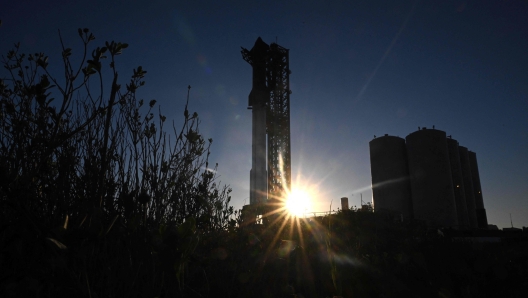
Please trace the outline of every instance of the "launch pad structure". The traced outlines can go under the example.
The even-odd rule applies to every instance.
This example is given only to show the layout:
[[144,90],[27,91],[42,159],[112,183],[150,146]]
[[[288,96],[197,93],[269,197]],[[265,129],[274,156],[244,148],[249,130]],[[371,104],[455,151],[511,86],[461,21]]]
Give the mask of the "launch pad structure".
[[242,47],[241,51],[243,59],[251,65],[253,70],[252,87],[248,101],[248,109],[252,109],[252,167],[250,173],[250,206],[252,210],[251,215],[265,215],[265,210],[276,208],[283,202],[284,198],[291,187],[290,99],[289,78],[291,72],[289,68],[289,50],[275,43],[267,44],[259,37],[250,51]]

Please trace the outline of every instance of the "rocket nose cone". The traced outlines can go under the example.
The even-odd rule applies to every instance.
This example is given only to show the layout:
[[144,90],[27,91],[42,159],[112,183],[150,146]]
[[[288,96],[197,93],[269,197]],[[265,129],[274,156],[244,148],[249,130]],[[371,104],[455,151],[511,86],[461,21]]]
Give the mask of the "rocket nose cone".
[[269,49],[269,45],[264,42],[261,38],[262,37],[258,37],[258,38],[255,43],[252,49],[251,48],[251,52],[264,52],[268,50]]

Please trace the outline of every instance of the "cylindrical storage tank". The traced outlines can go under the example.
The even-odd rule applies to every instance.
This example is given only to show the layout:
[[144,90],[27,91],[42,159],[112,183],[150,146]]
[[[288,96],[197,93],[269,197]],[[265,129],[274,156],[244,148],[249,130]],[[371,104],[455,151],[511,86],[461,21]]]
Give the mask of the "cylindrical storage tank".
[[410,134],[406,137],[407,145],[407,151],[414,217],[416,219],[425,221],[429,228],[446,227],[457,227],[458,224],[452,178],[445,132],[440,130],[430,129],[423,129]]
[[405,140],[399,137],[385,135],[374,139],[369,143],[370,153],[373,199],[374,211],[377,212],[387,211],[397,213],[402,216],[406,220],[412,219],[412,208],[411,193],[410,189]]
[[487,229],[488,225],[486,213],[484,206],[481,186],[478,167],[476,153],[468,150],[469,161],[471,169],[472,178],[473,184],[473,190],[475,197],[475,204],[476,210],[477,224],[478,228],[483,229]]
[[469,222],[471,228],[475,229],[478,227],[476,213],[476,206],[475,202],[474,189],[472,179],[471,169],[468,152],[467,148],[463,146],[459,146],[459,151],[460,161],[462,169],[462,173],[464,184],[464,189],[467,207]]
[[447,139],[447,144],[453,184],[453,188],[457,213],[458,223],[460,229],[469,229],[469,221],[467,209],[467,205],[465,196],[464,185],[461,163],[460,164],[459,146],[457,141],[449,137]]
[[341,200],[341,209],[343,210],[347,210],[351,209],[349,207],[348,197],[342,197]]

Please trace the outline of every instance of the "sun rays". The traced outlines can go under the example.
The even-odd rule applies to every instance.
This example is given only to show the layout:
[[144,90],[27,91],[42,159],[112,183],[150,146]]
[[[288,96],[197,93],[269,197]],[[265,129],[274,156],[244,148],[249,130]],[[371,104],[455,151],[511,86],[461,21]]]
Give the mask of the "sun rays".
[[311,210],[311,198],[309,192],[303,189],[293,189],[289,194],[285,201],[285,207],[287,212],[292,216],[301,217],[306,212]]
[[[303,175],[300,170],[292,176],[291,187],[286,182],[285,175],[281,175],[283,188],[281,192],[267,194],[267,202],[260,207],[262,212],[254,231],[262,238],[263,247],[262,266],[280,259],[290,262],[290,258],[295,258],[296,266],[302,266],[302,275],[314,279],[318,274],[317,269],[321,262],[331,261],[332,266],[360,266],[361,261],[352,251],[345,249],[351,247],[350,238],[346,240],[336,236],[333,225],[336,220],[340,225],[347,215],[335,210],[340,208],[329,200],[328,204],[325,209],[327,198],[335,197],[335,190],[322,187],[324,183],[332,174],[327,174],[322,179],[316,174],[324,171],[308,171],[312,175]],[[362,189],[351,189],[346,193],[359,193]]]

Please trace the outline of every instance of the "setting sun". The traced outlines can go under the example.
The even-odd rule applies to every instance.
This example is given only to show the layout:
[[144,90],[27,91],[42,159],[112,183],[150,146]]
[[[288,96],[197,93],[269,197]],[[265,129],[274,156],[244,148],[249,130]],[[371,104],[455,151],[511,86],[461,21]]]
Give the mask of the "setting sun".
[[286,208],[288,212],[292,215],[300,217],[305,212],[310,211],[310,203],[311,199],[309,193],[305,191],[297,189],[294,189],[289,195],[286,204]]

